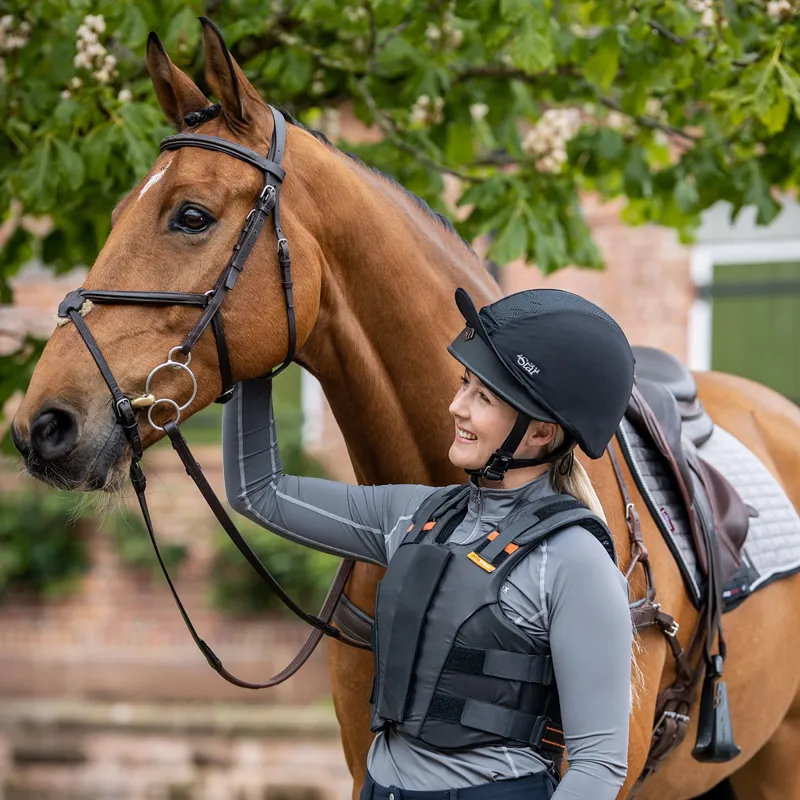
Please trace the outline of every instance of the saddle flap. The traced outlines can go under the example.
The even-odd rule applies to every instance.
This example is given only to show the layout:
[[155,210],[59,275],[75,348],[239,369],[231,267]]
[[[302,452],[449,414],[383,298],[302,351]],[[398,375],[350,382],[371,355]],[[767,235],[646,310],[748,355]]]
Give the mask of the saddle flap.
[[720,575],[723,587],[727,584],[742,564],[742,553],[748,532],[750,515],[748,509],[735,489],[720,472],[695,452],[690,456],[702,480],[714,519],[714,527],[720,547]]

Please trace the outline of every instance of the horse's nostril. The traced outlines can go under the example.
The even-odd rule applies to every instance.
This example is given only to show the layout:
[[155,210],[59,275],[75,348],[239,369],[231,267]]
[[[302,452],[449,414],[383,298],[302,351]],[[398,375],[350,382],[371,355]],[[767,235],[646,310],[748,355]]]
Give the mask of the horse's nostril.
[[10,430],[10,434],[12,442],[22,456],[27,456],[31,450],[29,444],[23,437],[18,430],[15,425],[12,424]]
[[70,452],[77,441],[78,435],[78,422],[76,417],[73,413],[60,409],[51,409],[40,412],[33,422],[30,429],[30,443],[33,450],[38,456],[47,461],[53,460]]

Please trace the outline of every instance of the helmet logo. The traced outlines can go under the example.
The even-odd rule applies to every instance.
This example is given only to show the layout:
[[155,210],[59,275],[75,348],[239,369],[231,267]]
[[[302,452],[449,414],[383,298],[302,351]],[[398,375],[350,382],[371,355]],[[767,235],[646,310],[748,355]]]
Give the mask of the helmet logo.
[[463,338],[466,342],[470,340],[474,337],[475,331],[471,326],[467,325],[464,330],[463,334]]
[[531,375],[537,374],[541,371],[535,364],[522,354],[517,354],[517,362],[520,367],[525,371]]

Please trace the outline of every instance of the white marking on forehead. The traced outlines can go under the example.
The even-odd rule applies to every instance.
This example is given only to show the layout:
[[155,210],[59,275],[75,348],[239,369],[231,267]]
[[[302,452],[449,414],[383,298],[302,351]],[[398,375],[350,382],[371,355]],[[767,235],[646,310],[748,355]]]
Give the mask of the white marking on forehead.
[[137,199],[139,199],[155,184],[160,181],[167,169],[171,163],[171,158],[160,170],[151,176],[141,190]]

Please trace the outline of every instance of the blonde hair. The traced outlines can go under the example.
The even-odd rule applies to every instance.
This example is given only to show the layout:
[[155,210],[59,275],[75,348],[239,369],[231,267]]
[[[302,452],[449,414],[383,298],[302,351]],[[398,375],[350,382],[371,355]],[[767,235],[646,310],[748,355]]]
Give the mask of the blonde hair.
[[[574,457],[572,449],[567,455],[553,463],[550,471],[552,488],[558,493],[570,495],[587,506],[592,513],[607,522],[600,500],[584,467]],[[640,665],[638,657],[643,649],[639,636],[634,629],[631,658],[631,679],[630,708],[631,712],[640,706],[645,683],[645,677]],[[551,442],[544,446],[544,455],[548,455],[563,445],[565,438],[564,430],[559,426]]]
[[[553,464],[550,471],[552,488],[558,493],[570,495],[587,506],[592,513],[599,517],[605,522],[606,518],[601,502],[584,467],[575,459],[573,450]],[[558,425],[554,437],[544,448],[544,455],[551,454],[563,445],[565,438],[565,431]]]

